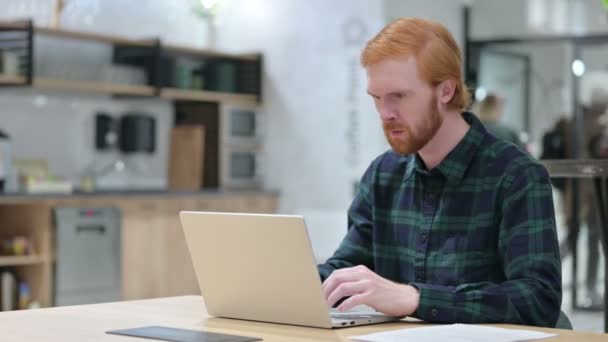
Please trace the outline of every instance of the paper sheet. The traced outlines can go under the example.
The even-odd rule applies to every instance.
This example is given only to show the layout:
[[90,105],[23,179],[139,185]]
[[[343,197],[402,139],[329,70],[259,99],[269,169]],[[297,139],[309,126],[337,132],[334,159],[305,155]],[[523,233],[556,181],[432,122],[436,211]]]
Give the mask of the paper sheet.
[[419,342],[433,342],[437,341],[464,342],[485,342],[489,341],[496,342],[504,342],[525,341],[548,338],[556,335],[528,330],[522,330],[499,328],[487,326],[460,324],[453,324],[451,325],[445,325],[426,327],[395,330],[351,337],[351,339],[359,341],[380,342],[414,341]]

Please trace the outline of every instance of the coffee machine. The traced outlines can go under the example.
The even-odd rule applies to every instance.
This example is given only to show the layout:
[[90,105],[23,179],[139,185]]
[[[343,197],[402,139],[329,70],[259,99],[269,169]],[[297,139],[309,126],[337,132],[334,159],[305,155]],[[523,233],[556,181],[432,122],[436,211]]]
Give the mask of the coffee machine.
[[84,191],[101,190],[123,190],[131,188],[135,179],[145,172],[145,168],[139,167],[135,159],[142,154],[153,154],[156,149],[156,126],[155,119],[151,116],[143,113],[131,112],[119,116],[115,116],[101,111],[95,118],[95,145],[98,155],[91,167],[87,168],[83,177],[81,186]]

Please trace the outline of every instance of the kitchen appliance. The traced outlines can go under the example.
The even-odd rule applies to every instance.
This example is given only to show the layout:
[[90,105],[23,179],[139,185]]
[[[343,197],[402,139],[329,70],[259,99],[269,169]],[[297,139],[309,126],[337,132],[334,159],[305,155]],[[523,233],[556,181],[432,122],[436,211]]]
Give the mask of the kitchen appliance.
[[114,118],[110,115],[106,113],[100,112],[95,115],[95,146],[97,150],[108,150],[113,149],[117,146],[118,142],[119,134],[119,129],[118,120]]
[[223,104],[220,106],[221,128],[221,139],[223,143],[231,144],[250,145],[260,145],[262,140],[262,134],[261,129],[263,126],[260,121],[261,117],[259,110],[255,107],[251,107]]
[[239,145],[226,145],[221,147],[221,154],[220,181],[222,187],[230,189],[249,189],[262,187],[262,163],[259,150],[255,147]]
[[156,129],[155,120],[153,117],[141,114],[132,113],[124,115],[120,118],[120,135],[119,144],[121,152],[126,153],[144,152],[149,153],[153,153],[155,150],[155,143]]
[[259,188],[262,186],[261,169],[264,165],[261,161],[261,150],[263,135],[261,129],[262,126],[261,121],[262,117],[257,107],[251,107],[231,105],[225,105],[220,106],[220,147],[220,186],[227,188]]
[[60,306],[116,301],[121,300],[121,232],[120,223],[121,217],[119,209],[113,208],[60,207],[55,209],[56,243],[56,256],[54,296],[55,305]]

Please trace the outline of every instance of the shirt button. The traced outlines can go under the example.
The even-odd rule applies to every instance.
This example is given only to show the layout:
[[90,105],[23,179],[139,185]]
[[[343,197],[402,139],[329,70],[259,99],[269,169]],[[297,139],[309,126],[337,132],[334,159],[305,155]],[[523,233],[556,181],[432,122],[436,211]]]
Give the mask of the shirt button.
[[420,237],[420,241],[423,243],[426,242],[427,238],[427,234],[426,233],[422,233]]
[[431,312],[432,317],[437,317],[438,313],[438,310],[436,309],[432,309]]

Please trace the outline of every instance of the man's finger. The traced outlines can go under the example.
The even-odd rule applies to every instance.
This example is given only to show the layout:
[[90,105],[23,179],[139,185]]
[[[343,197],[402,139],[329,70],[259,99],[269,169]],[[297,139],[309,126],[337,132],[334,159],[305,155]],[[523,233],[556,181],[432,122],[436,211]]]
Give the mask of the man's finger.
[[365,304],[369,305],[367,302],[368,296],[366,291],[365,293],[355,294],[357,295],[352,296],[340,304],[337,309],[339,311],[345,311],[349,310],[358,305]]
[[334,271],[325,281],[322,286],[324,297],[327,300],[330,294],[334,291],[336,287],[343,283],[348,282],[354,282],[359,280],[362,278],[362,274],[356,268],[352,267],[350,268],[346,268]]
[[329,307],[333,307],[334,304],[339,300],[344,297],[351,296],[361,293],[365,292],[368,288],[368,282],[363,280],[352,282],[347,282],[343,283],[336,287],[336,289],[328,296],[327,301]]

